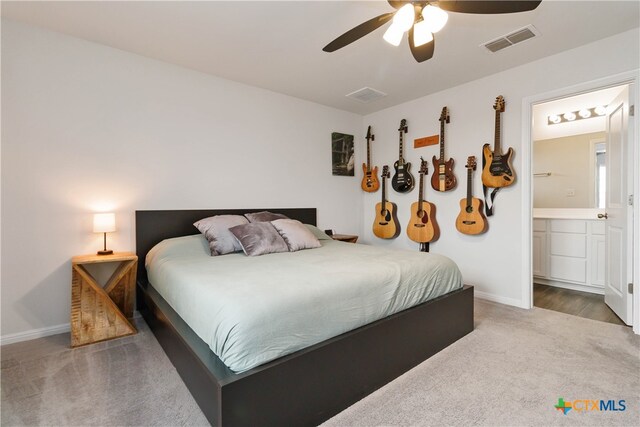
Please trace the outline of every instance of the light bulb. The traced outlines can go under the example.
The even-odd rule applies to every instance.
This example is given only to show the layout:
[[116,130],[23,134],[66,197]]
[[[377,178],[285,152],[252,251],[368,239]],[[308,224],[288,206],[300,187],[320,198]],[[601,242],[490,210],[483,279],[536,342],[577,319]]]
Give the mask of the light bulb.
[[589,118],[591,115],[591,111],[587,109],[581,109],[578,114],[579,114],[580,117],[584,119]]
[[572,121],[576,119],[576,117],[575,113],[571,112],[566,112],[568,113],[564,113],[563,117],[568,121]]
[[418,47],[423,45],[432,41],[433,39],[432,33],[429,31],[428,26],[424,20],[419,22],[414,25],[414,36],[413,34],[414,47]]
[[561,122],[561,117],[557,115],[554,114],[549,116],[548,119],[551,123],[557,124]]
[[391,44],[398,47],[402,39],[405,31],[398,27],[394,21],[392,24],[383,35],[384,40]]
[[401,8],[395,13],[392,26],[397,25],[400,30],[404,32],[410,29],[414,23],[415,19],[415,10],[413,4],[409,3]]
[[440,8],[430,5],[428,5],[422,9],[422,16],[430,33],[436,33],[444,27],[448,20],[448,14]]
[[606,114],[606,107],[602,106],[599,106],[594,109],[594,110],[597,115],[601,116]]

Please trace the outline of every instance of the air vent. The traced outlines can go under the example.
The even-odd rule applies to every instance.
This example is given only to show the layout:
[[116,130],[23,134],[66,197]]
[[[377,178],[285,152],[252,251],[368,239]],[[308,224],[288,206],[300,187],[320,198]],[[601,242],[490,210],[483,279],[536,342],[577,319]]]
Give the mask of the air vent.
[[370,102],[377,99],[387,96],[387,94],[372,88],[368,87],[364,87],[345,96],[350,98],[355,99],[361,102],[366,103]]
[[533,38],[540,35],[540,33],[532,24],[488,42],[482,44],[481,46],[493,53],[529,39]]

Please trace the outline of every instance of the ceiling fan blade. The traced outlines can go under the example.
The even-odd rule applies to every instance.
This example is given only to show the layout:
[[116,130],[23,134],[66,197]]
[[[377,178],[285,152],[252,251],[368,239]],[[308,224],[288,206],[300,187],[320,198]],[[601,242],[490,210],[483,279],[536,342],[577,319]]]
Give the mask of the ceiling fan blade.
[[412,27],[409,32],[409,36],[408,39],[411,52],[416,61],[420,63],[425,61],[433,57],[435,46],[435,38],[431,41],[418,47],[414,47],[414,28]]
[[542,0],[534,1],[522,0],[524,1],[505,1],[495,0],[491,1],[477,0],[440,0],[437,4],[441,9],[452,12],[479,14],[496,14],[522,12],[533,10],[538,7]]
[[394,8],[397,9],[398,9],[405,5],[404,4],[408,3],[408,1],[396,0],[387,0],[390,5]]
[[395,12],[390,12],[371,19],[357,26],[338,37],[323,48],[323,51],[328,52],[333,52],[353,42],[375,30],[390,20],[394,16]]

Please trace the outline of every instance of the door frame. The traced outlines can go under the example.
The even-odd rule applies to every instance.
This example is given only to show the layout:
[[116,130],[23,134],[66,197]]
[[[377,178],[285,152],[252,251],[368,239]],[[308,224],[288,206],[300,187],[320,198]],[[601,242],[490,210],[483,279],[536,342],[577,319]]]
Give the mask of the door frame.
[[[522,186],[522,198],[521,202],[522,212],[522,240],[523,244],[522,257],[521,296],[522,307],[529,309],[533,308],[532,240],[533,208],[533,191],[532,168],[533,146],[532,140],[533,106],[536,104],[615,86],[630,84],[630,105],[636,105],[640,99],[640,69],[631,71],[554,90],[523,98],[522,103],[522,145],[523,159],[521,167],[520,182]],[[629,151],[634,160],[632,175],[632,193],[634,197],[633,213],[632,248],[634,254],[640,254],[640,147],[638,143],[640,130],[640,112],[635,112],[634,116],[629,117],[629,125],[632,129],[632,136],[629,141]],[[632,296],[633,306],[632,326],[635,333],[640,335],[640,263],[637,256],[633,256],[632,278],[634,285],[634,292]]]

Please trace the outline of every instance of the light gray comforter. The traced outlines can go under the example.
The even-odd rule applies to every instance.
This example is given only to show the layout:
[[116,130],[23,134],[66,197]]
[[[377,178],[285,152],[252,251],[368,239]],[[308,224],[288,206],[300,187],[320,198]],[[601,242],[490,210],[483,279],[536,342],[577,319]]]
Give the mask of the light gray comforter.
[[321,248],[251,257],[238,253],[213,257],[209,255],[208,243],[201,234],[166,240],[155,246],[147,255],[146,264],[150,283],[211,349],[232,371],[241,372],[398,312],[461,287],[462,279],[458,267],[449,259],[440,255],[324,240]]

